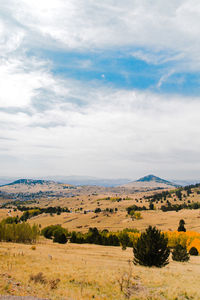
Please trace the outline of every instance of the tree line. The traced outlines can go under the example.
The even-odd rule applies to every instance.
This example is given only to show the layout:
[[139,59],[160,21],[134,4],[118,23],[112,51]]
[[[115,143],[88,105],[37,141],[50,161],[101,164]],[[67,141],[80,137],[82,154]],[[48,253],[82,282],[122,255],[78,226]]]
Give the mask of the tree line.
[[38,225],[31,225],[25,222],[16,224],[17,223],[7,223],[6,219],[5,219],[0,222],[0,241],[3,242],[7,242],[26,243],[35,243],[39,237],[40,233],[40,231]]

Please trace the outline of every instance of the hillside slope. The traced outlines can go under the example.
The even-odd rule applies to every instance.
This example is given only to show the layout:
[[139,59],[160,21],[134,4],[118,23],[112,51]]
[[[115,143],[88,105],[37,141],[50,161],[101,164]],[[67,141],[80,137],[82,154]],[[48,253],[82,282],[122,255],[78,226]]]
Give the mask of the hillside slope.
[[171,182],[161,178],[151,174],[146,176],[145,176],[135,181],[133,181],[129,183],[124,185],[124,187],[129,188],[165,188],[169,188],[176,187],[177,185]]

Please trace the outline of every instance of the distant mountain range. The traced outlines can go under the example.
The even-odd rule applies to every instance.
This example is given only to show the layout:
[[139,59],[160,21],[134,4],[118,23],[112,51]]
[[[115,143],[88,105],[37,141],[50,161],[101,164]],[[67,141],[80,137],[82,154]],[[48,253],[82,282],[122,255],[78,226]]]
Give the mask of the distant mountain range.
[[122,185],[131,181],[130,179],[125,178],[111,179],[103,178],[99,178],[87,176],[56,176],[54,177],[47,177],[46,179],[55,181],[61,183],[73,185],[77,186],[88,185],[94,186],[113,187]]
[[53,183],[53,181],[43,180],[26,179],[20,179],[18,180],[17,180],[7,184],[5,185],[14,185],[19,184],[30,185],[34,185],[38,184],[42,185],[44,184]]
[[92,186],[114,187],[119,186],[131,181],[132,180],[126,179],[104,179],[92,177],[82,176],[68,176],[64,177],[60,176],[55,176],[57,177],[49,177],[46,179],[23,179],[11,180],[5,179],[3,181],[1,177],[0,180],[0,186],[7,185],[24,184],[28,185],[32,185],[41,184],[41,185],[53,183],[70,184],[68,185],[83,186],[85,185]]
[[62,176],[48,177],[40,179],[20,179],[5,177],[0,177],[0,186],[7,185],[21,184],[32,185],[41,184],[41,185],[45,184],[56,183],[60,183],[78,186],[84,185],[99,186],[108,187],[112,187],[128,185],[139,185],[143,184],[146,186],[151,183],[158,186],[160,185],[177,186],[185,186],[191,184],[195,184],[200,182],[200,180],[173,180],[169,181],[161,178],[151,174],[134,181],[126,178],[112,179],[100,178],[84,176]]

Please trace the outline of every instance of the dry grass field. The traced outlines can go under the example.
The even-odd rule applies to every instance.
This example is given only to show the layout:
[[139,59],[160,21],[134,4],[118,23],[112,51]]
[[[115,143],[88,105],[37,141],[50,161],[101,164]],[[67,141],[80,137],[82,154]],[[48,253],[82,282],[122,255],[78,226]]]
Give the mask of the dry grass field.
[[[69,244],[61,245],[45,239],[41,238],[39,242],[35,245],[8,243],[0,243],[0,294],[7,295],[29,295],[51,299],[87,300],[92,299],[128,299],[169,300],[200,299],[200,257],[191,256],[190,261],[186,263],[175,262],[170,259],[170,264],[163,268],[149,268],[132,265],[133,253],[131,247],[124,251],[119,247],[103,246],[84,244]],[[126,208],[134,204],[148,207],[149,203],[145,196],[152,195],[152,191],[145,192],[129,193],[121,188],[120,193],[111,192],[105,193],[101,190],[95,191],[96,187],[91,190],[84,189],[83,193],[78,194],[74,197],[40,198],[34,203],[23,202],[23,205],[41,207],[55,206],[68,207],[71,212],[51,215],[44,213],[27,220],[32,224],[40,224],[41,228],[58,223],[70,231],[74,230],[84,232],[88,231],[89,227],[96,227],[101,230],[105,229],[116,232],[125,228],[135,228],[142,231],[150,225],[154,226],[163,231],[176,231],[180,220],[184,218],[187,231],[200,232],[200,209],[183,209],[177,212],[173,211],[164,212],[160,211],[161,202],[155,203],[155,210],[141,211],[141,219],[136,220],[127,215]],[[16,211],[16,205],[12,209],[6,208],[0,209],[0,220],[10,216],[22,215],[22,211]],[[195,189],[192,194],[184,199],[185,203],[200,202],[200,194]],[[170,199],[165,199],[164,205],[169,200],[173,205],[180,202],[174,193]],[[101,208],[101,212],[94,213],[95,208]],[[117,201],[117,197],[121,197],[122,201]],[[113,209],[113,213],[105,210]]]
[[[129,247],[125,252],[119,247],[109,247],[85,244],[79,245],[69,243],[64,245],[54,244],[50,241],[42,240],[34,246],[36,249],[30,245],[7,243],[0,243],[0,294],[7,295],[29,295],[52,299],[68,299],[72,300],[91,299],[125,299],[125,295],[129,295],[129,299],[167,299],[171,300],[196,299],[200,299],[200,256],[191,258],[189,262],[185,263],[170,261],[169,265],[161,269],[136,266],[132,264],[133,254]],[[45,278],[38,276],[39,282],[35,283],[31,278],[40,272],[42,272]],[[60,279],[56,286],[55,279]],[[129,282],[129,287],[127,290],[128,280]]]
[[87,214],[79,213],[81,212],[73,213],[63,213],[59,215],[50,216],[49,214],[43,214],[32,218],[27,221],[33,224],[41,224],[42,228],[49,225],[61,224],[65,228],[66,228],[70,231],[74,230],[86,232],[90,227],[96,227],[101,230],[106,229],[110,231],[115,231],[120,230],[126,228],[135,228],[139,230],[144,230],[148,225],[157,226],[161,230],[177,230],[178,224],[180,219],[184,219],[186,223],[186,229],[189,231],[193,231],[200,232],[200,210],[182,210],[178,212],[173,211],[167,212],[163,212],[159,210],[153,211],[141,211],[142,220],[132,220],[129,215],[128,217],[125,211],[121,211],[116,213],[111,214],[103,213],[96,214],[92,212]]

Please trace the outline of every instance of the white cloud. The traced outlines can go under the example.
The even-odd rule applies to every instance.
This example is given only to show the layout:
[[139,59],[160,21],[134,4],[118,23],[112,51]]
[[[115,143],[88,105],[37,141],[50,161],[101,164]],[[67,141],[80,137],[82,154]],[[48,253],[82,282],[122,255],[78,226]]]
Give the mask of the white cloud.
[[[25,0],[3,0],[1,4],[2,11],[6,14],[10,16],[9,25],[19,31],[17,35],[11,35],[10,42],[12,46],[7,47],[16,47],[21,42],[25,48],[31,45],[44,48],[57,47],[82,51],[103,49],[131,47],[136,55],[143,53],[144,59],[154,63],[155,59],[154,53],[159,57],[159,51],[165,51],[161,55],[156,61],[165,61],[174,60],[181,61],[184,68],[199,69],[200,65],[199,55],[200,47],[199,39],[200,33],[200,6],[198,0],[176,0],[169,2],[157,1],[153,2],[148,0],[121,1],[107,0],[100,1],[67,0],[51,0],[47,1]],[[143,48],[143,50],[133,50],[138,48]]]
[[[89,174],[97,176],[128,176],[133,177],[140,172],[156,168],[160,172],[166,172],[171,176],[185,176],[186,172],[179,173],[184,168],[193,170],[197,168],[197,160],[200,144],[198,137],[200,124],[198,112],[200,108],[200,103],[195,99],[184,99],[173,96],[169,97],[161,96],[145,92],[120,90],[116,89],[93,88],[71,80],[56,80],[57,89],[48,91],[58,101],[42,110],[35,110],[30,101],[29,108],[32,114],[20,112],[14,115],[7,112],[1,112],[0,118],[4,123],[3,137],[8,137],[12,140],[5,140],[1,142],[3,149],[1,153],[15,158],[15,162],[11,161],[15,173],[19,174],[17,167],[20,161],[20,172],[27,173],[27,166],[29,166],[29,172],[35,175],[39,174],[43,175],[50,174]],[[83,105],[77,105],[70,100],[74,97],[79,98]],[[4,160],[3,164],[8,165],[8,161]]]
[[[174,1],[168,2],[143,0],[127,1],[103,1],[59,0],[39,1],[7,0],[0,3],[0,51],[0,116],[1,136],[0,143],[1,175],[12,175],[83,174],[102,176],[125,176],[136,177],[136,174],[155,170],[173,177],[191,177],[199,168],[198,162],[200,143],[198,138],[200,123],[199,118],[200,100],[185,97],[156,95],[152,93],[110,88],[103,86],[94,86],[68,78],[64,79],[50,73],[51,62],[28,57],[28,51],[34,47],[46,49],[62,48],[78,51],[100,51],[108,49],[127,48],[129,53],[150,63],[158,64],[173,61],[181,61],[179,68],[199,70],[199,53],[200,49],[199,36],[200,11],[198,2],[193,0]],[[161,86],[166,77],[171,75],[171,70],[161,78],[157,86]],[[85,60],[81,66],[83,68],[91,67],[91,61]]]
[[4,58],[0,60],[0,88],[1,92],[0,99],[0,107],[20,107],[28,105],[33,97],[37,95],[37,89],[42,88],[49,86],[53,83],[48,73],[45,73],[42,65],[38,62],[29,58],[24,57],[20,58],[16,58],[6,59]]

